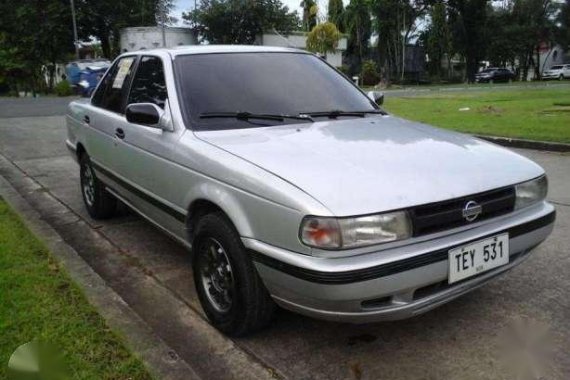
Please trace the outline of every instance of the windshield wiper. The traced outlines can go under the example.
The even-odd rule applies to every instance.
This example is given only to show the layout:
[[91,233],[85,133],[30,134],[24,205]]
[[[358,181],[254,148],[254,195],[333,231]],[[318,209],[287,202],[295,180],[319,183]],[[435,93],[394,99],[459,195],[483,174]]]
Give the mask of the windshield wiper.
[[199,115],[200,118],[233,118],[246,121],[252,119],[272,120],[279,121],[283,121],[287,119],[300,120],[312,122],[313,120],[310,115],[299,115],[297,116],[293,115],[271,114],[256,114],[248,112],[204,112]]
[[341,116],[345,116],[364,117],[368,114],[379,114],[384,115],[388,114],[385,111],[379,110],[353,111],[331,110],[332,111],[312,112],[305,112],[300,115],[308,115],[312,117],[328,117],[332,119],[335,119]]

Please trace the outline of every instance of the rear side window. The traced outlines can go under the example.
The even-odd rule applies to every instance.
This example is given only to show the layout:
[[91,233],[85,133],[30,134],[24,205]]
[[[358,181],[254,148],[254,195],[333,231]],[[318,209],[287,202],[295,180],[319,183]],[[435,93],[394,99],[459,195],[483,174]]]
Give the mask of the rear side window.
[[160,58],[151,56],[144,56],[141,59],[134,77],[128,101],[128,104],[137,103],[153,103],[164,109],[165,102],[167,98],[167,90],[165,81],[163,65]]
[[133,68],[136,57],[124,57],[117,62],[110,70],[103,80],[93,97],[92,103],[96,106],[118,113],[123,113],[125,100],[126,99]]

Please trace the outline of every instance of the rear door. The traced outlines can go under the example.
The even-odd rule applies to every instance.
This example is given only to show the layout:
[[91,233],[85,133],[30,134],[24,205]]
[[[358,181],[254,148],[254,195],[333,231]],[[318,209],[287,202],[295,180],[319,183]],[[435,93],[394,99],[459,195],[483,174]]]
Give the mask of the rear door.
[[91,104],[87,107],[83,122],[87,125],[86,148],[98,173],[104,177],[107,171],[115,172],[119,170],[120,163],[117,149],[120,142],[120,132],[124,127],[126,123],[124,112],[128,93],[137,58],[136,56],[127,56],[119,59],[109,70],[98,87],[91,100]]

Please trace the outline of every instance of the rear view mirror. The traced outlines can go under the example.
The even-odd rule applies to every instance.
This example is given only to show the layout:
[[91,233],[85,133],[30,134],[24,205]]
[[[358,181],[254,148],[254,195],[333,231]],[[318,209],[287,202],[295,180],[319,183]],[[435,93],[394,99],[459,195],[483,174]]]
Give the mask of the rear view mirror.
[[383,92],[375,91],[369,91],[367,94],[368,97],[378,105],[382,105],[384,101],[384,94]]
[[126,113],[126,118],[128,122],[133,123],[144,125],[146,126],[160,128],[160,121],[162,116],[164,112],[161,108],[156,105],[152,103],[135,103],[127,106]]

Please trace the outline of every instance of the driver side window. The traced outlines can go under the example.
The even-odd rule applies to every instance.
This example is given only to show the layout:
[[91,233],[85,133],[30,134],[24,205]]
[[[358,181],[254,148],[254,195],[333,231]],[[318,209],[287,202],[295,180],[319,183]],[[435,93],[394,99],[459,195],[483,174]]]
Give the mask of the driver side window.
[[137,103],[153,103],[163,109],[167,98],[167,90],[165,81],[163,65],[160,58],[152,56],[142,56],[132,83],[131,90],[128,100],[128,104]]

